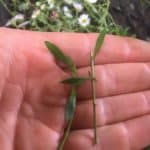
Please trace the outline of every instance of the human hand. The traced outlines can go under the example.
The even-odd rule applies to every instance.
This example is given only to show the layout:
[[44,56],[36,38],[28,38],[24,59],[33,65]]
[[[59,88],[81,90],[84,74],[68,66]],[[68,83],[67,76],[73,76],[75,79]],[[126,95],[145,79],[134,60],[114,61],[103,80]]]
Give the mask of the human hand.
[[[45,33],[5,29],[1,28],[0,31],[0,115],[0,148],[3,150],[56,150],[65,127],[64,110],[69,91],[69,88],[59,82],[68,77],[68,73],[54,60],[53,56],[49,53],[44,44],[44,41],[51,41],[60,47],[68,55],[72,57],[78,68],[78,74],[82,76],[88,76],[88,71],[90,68],[90,62],[89,58],[90,52],[95,46],[96,34],[59,33]],[[88,81],[81,86],[78,90],[78,99],[75,117],[69,138],[65,145],[64,150],[140,150],[150,144],[150,67],[150,44],[139,40],[108,35],[105,39],[101,52],[97,55],[95,68],[96,74],[97,118],[99,138],[99,145],[93,145],[92,113],[91,94],[91,87]]]

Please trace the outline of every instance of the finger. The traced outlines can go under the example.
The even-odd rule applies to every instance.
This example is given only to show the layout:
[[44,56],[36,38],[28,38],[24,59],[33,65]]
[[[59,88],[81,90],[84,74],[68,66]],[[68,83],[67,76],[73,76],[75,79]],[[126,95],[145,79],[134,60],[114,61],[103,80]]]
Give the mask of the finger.
[[10,83],[6,83],[4,87],[1,99],[0,108],[0,115],[1,121],[4,121],[5,123],[5,125],[6,129],[9,126],[8,130],[9,129],[14,129],[16,120],[17,114],[19,110],[23,96],[23,94],[22,90],[19,85],[17,85]]
[[15,85],[11,83],[5,83],[5,86],[4,86],[0,101],[0,144],[2,149],[10,149],[10,147],[13,147],[14,135],[15,135],[16,123],[18,114],[22,99],[23,99],[22,89],[17,85]]
[[149,115],[131,120],[125,122],[99,128],[98,132],[99,138],[99,144],[95,145],[93,143],[93,129],[81,130],[72,131],[66,144],[64,149],[67,150],[71,149],[72,150],[77,150],[75,149],[82,150],[84,149],[89,150],[93,149],[98,150],[137,150],[142,149],[150,144],[150,115]]
[[[95,44],[97,36],[97,34],[91,34],[93,33],[88,34],[78,33],[46,33],[36,32],[17,30],[7,29],[1,28],[0,31],[0,37],[4,37],[0,39],[0,45],[7,42],[7,46],[9,42],[9,46],[16,47],[23,50],[30,51],[47,50],[44,44],[44,41],[50,41],[54,43],[64,51],[64,53],[72,57],[78,67],[84,66],[88,66],[90,63],[89,57],[90,53],[90,51],[94,49]],[[150,53],[149,49],[150,47],[150,43],[135,39],[131,38],[119,37],[120,36],[107,35],[106,37],[100,53],[98,55],[96,59],[96,64],[114,63],[129,62],[146,62],[150,60]]]
[[6,79],[8,77],[9,71],[10,60],[12,59],[11,56],[11,52],[10,51],[5,49],[5,50],[0,47],[0,100],[1,98],[2,92],[5,85]]
[[[132,94],[128,94],[110,97],[104,98],[100,98],[96,100],[96,116],[97,126],[102,126],[127,120],[144,115],[150,113],[150,89],[149,91],[145,91],[137,93]],[[73,123],[73,129],[85,129],[92,128],[93,126],[93,113],[92,100],[90,100],[86,101],[78,102],[77,104],[75,116]]]
[[[8,130],[10,129],[12,131],[8,131],[9,134],[13,133],[16,123],[16,121],[19,109],[20,109],[21,103],[23,99],[23,94],[25,89],[26,71],[26,65],[24,57],[19,53],[16,54],[12,49],[10,49],[0,48],[0,73],[1,73],[2,70],[2,74],[0,74],[0,80],[1,83],[3,83],[0,89],[0,122],[1,128]],[[1,80],[2,78],[3,82],[1,82]],[[5,125],[4,126],[4,127],[1,126]]]
[[[102,65],[98,65],[95,67],[96,77],[96,97],[103,97],[115,95],[123,94],[140,91],[149,89],[150,87],[150,77],[149,79],[150,73],[150,63],[124,63],[122,64],[112,64]],[[92,86],[90,81],[88,81],[79,87],[78,92],[78,98],[81,99],[91,99],[92,95],[91,90]],[[88,66],[87,68],[85,68],[79,69],[79,75],[82,76],[88,76],[88,73],[90,69]]]

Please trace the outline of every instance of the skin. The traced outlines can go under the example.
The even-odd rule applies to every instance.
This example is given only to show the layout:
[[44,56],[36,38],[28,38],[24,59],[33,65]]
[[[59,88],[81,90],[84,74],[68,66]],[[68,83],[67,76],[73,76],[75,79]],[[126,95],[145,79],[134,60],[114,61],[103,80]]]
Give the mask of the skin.
[[[43,33],[0,28],[0,148],[3,150],[56,150],[65,127],[64,110],[66,102],[70,89],[66,85],[60,84],[61,80],[66,79],[69,75],[65,68],[58,62],[53,57],[48,51],[44,44],[44,41],[51,41],[57,45],[68,55],[74,60],[78,68],[78,74],[81,76],[87,76],[90,69],[90,62],[89,58],[90,52],[94,47],[97,34],[63,33]],[[77,107],[70,136],[65,145],[64,150],[141,150],[150,144],[150,43],[131,38],[107,35],[101,51],[97,56],[95,69],[96,75],[97,119],[99,144],[93,146],[92,111],[91,88],[89,80],[78,89]]]

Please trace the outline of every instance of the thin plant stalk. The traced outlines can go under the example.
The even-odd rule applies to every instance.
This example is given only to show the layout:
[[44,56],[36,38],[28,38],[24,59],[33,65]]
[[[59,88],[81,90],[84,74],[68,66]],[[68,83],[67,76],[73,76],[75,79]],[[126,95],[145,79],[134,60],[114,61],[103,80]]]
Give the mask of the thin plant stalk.
[[[78,77],[77,74],[77,70],[76,66],[70,57],[66,56],[57,46],[50,42],[46,41],[45,43],[47,47],[54,56],[57,59],[67,65],[67,66],[71,73],[71,78],[62,81],[60,82],[64,84],[68,84],[72,85],[71,88],[71,92],[70,96],[66,105],[65,113],[65,117],[67,121],[67,127],[65,131],[64,135],[58,147],[58,150],[62,150],[67,139],[69,135],[71,128],[74,116],[76,106],[76,102],[77,92],[76,93],[77,87],[78,87],[84,82],[89,79],[89,78]],[[94,67],[95,61],[96,56],[100,49],[103,43],[105,35],[105,32],[103,32],[98,36],[94,51],[91,51],[90,60],[91,58],[91,68],[90,77],[91,82],[92,86],[93,107],[93,119],[94,137],[94,143],[97,144],[98,144],[97,128],[96,115],[96,100],[95,79],[95,71]]]
[[96,113],[96,99],[95,84],[95,79],[94,81],[95,77],[95,71],[94,67],[95,69],[94,64],[94,60],[93,53],[91,50],[91,79],[92,91],[92,95],[93,109],[93,122],[94,136],[94,144],[98,144],[97,128]]
[[71,128],[73,119],[71,119],[68,123],[68,125],[65,131],[65,133],[61,142],[59,145],[58,150],[63,150],[64,145],[66,142],[66,141],[68,138]]
[[98,141],[97,131],[97,127],[96,114],[96,85],[95,70],[95,59],[101,48],[102,44],[103,44],[106,32],[104,31],[100,33],[97,39],[96,44],[93,52],[92,50],[90,56],[91,65],[90,63],[91,67],[91,70],[90,74],[92,87],[92,96],[93,102],[92,100],[93,104],[93,121],[94,137],[94,143],[97,144],[98,144],[99,139]]
[[[63,150],[64,145],[66,142],[68,138],[71,128],[74,116],[74,112],[73,115],[73,117],[67,122],[67,126],[65,130],[65,132],[62,139],[60,143],[59,142],[58,150]],[[71,94],[73,92],[76,96],[75,92],[76,94],[76,90],[74,86],[72,89],[72,90]],[[76,97],[74,98],[76,99]],[[76,101],[77,100],[75,100],[75,101]],[[76,103],[75,104],[76,106]]]
[[8,7],[6,3],[2,0],[0,0],[0,4],[2,4],[2,5],[7,11],[11,16],[14,16],[14,14]]

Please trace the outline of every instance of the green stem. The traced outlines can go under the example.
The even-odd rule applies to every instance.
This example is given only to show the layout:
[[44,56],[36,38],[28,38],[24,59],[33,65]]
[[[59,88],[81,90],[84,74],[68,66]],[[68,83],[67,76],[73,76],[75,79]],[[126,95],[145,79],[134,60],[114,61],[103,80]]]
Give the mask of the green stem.
[[69,119],[68,125],[66,129],[65,133],[63,137],[63,139],[59,145],[58,150],[63,150],[64,145],[69,135],[71,127],[73,120],[72,118],[70,121]]
[[[71,128],[74,116],[74,112],[73,115],[71,119],[69,120],[68,121],[67,127],[63,136],[62,140],[59,145],[58,148],[58,150],[63,150],[64,145],[68,138]],[[76,88],[74,87],[72,87],[72,92],[74,93],[75,92],[76,94]],[[75,107],[76,105],[76,99],[75,101]]]
[[97,144],[98,144],[97,128],[96,117],[96,95],[95,92],[96,94],[95,90],[96,92],[95,87],[95,80],[92,79],[95,79],[95,74],[94,65],[94,61],[93,52],[91,52],[91,78],[92,90],[93,104],[93,121],[94,135],[94,143]]
[[2,5],[7,11],[11,16],[14,16],[14,12],[13,14],[11,11],[7,6],[3,0],[0,0],[0,2]]

